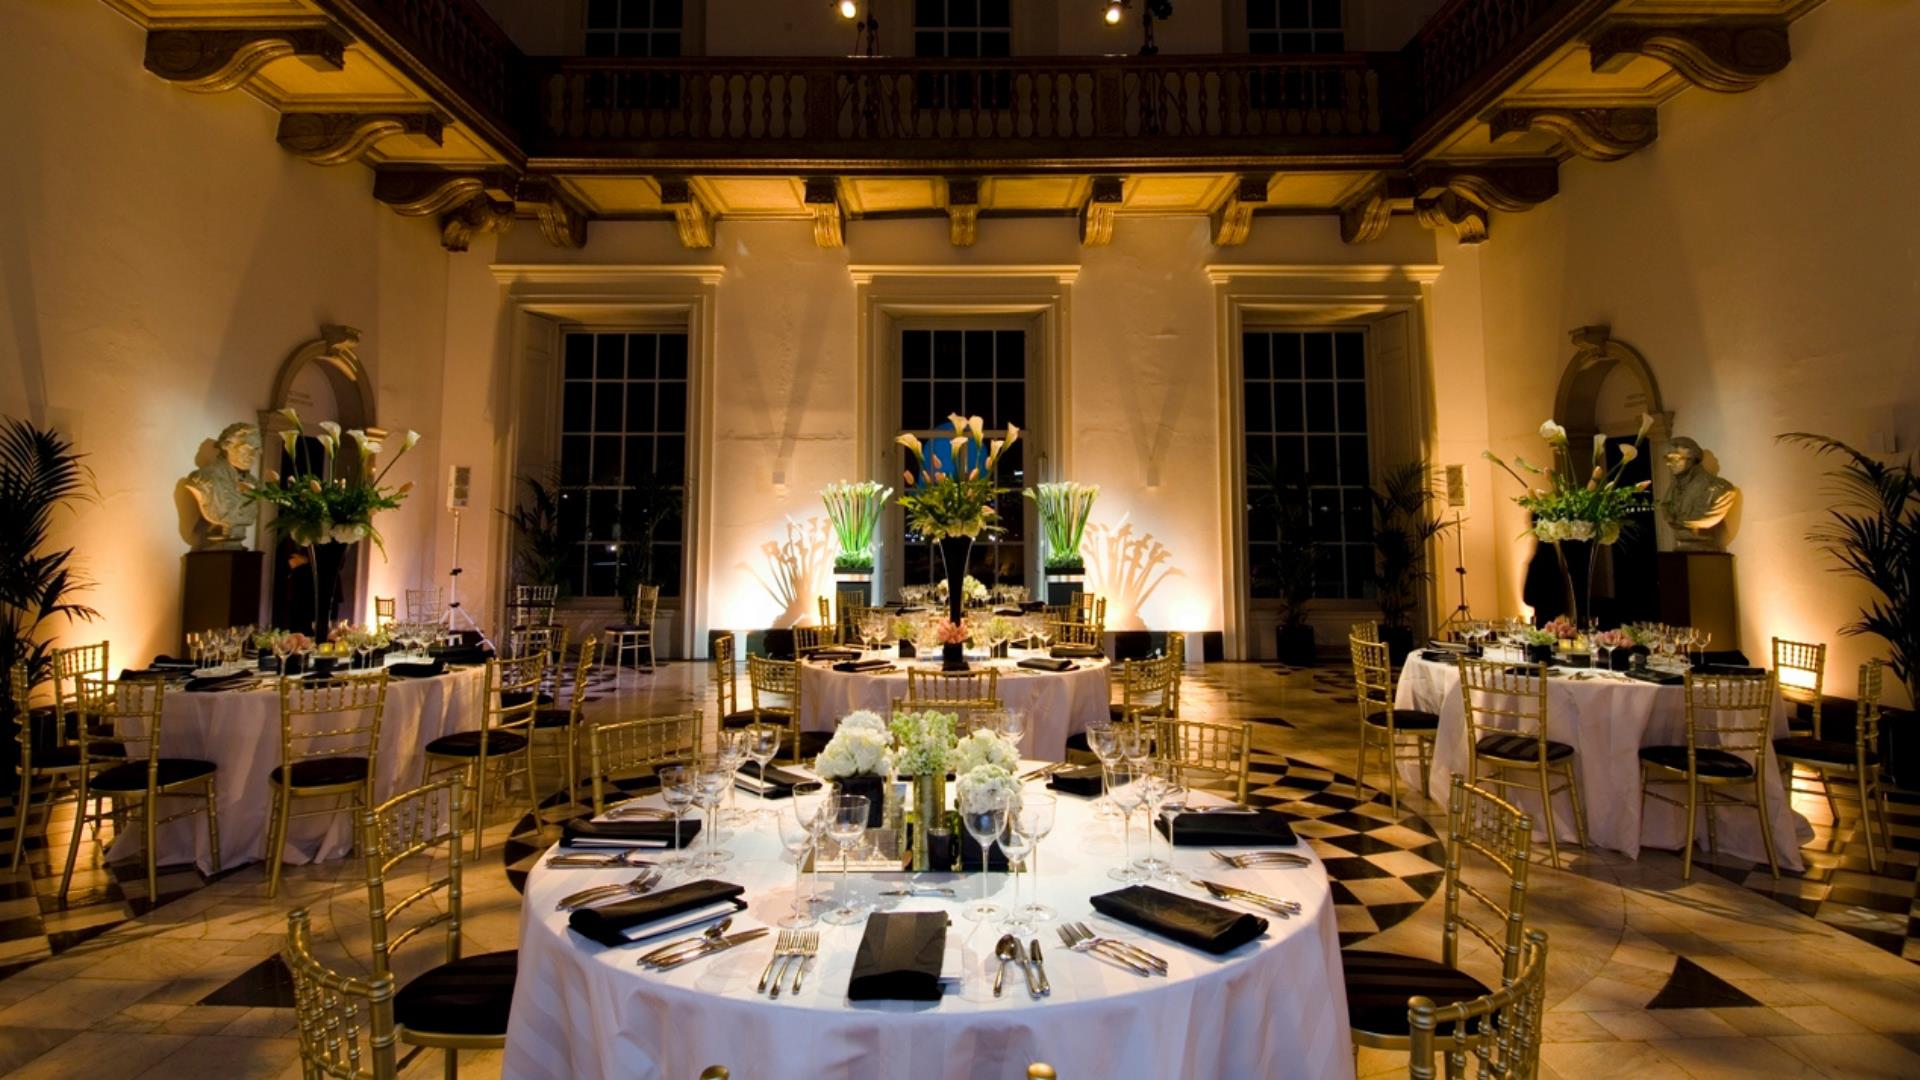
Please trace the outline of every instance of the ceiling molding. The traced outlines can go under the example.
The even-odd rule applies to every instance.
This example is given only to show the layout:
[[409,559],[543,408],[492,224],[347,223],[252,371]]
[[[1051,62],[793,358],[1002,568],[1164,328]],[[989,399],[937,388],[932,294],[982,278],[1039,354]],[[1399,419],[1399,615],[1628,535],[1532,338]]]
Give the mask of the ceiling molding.
[[1215,246],[1239,246],[1249,237],[1254,210],[1268,201],[1268,193],[1273,178],[1271,174],[1242,174],[1236,177],[1222,204],[1210,216],[1212,240]]
[[1549,134],[1578,156],[1598,161],[1615,161],[1651,144],[1657,136],[1658,126],[1657,108],[1503,106],[1487,115],[1490,140],[1499,142],[1532,130]]
[[383,139],[407,135],[435,147],[443,146],[446,118],[434,109],[402,111],[343,112],[339,111],[295,111],[282,114],[277,129],[277,141],[283,148],[313,164],[330,166],[347,164],[361,159]]
[[1409,282],[1424,285],[1435,282],[1444,268],[1437,264],[1206,264],[1203,268],[1211,284],[1222,285],[1241,280],[1281,279],[1370,284]]
[[579,263],[493,263],[489,268],[496,280],[503,282],[515,281],[572,284],[603,283],[644,279],[691,279],[705,285],[716,285],[726,273],[725,266],[700,264],[628,264],[583,262]]
[[966,265],[924,264],[851,264],[846,268],[854,284],[870,284],[877,279],[893,277],[922,278],[948,277],[968,279],[997,278],[1050,278],[1069,285],[1076,280],[1081,268],[1076,264],[988,264]]
[[1111,242],[1116,214],[1123,200],[1123,178],[1119,176],[1093,176],[1088,196],[1079,214],[1081,241],[1084,246],[1103,246]]

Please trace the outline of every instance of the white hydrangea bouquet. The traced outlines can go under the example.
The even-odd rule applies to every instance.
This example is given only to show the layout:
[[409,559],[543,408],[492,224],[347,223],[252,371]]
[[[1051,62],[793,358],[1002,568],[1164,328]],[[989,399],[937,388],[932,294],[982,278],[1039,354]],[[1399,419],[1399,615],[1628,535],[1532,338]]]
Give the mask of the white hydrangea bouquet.
[[951,767],[956,774],[963,777],[983,767],[991,767],[1009,775],[1018,769],[1019,761],[1018,749],[996,733],[985,729],[977,729],[965,737],[958,740],[950,757]]
[[960,773],[957,783],[956,807],[964,815],[987,813],[996,803],[1003,802],[1010,806],[1017,806],[1020,801],[1021,785],[1010,770],[997,765],[983,764]]
[[958,716],[954,714],[929,710],[916,712],[900,712],[892,719],[891,730],[897,749],[893,761],[900,774],[916,777],[937,777],[944,779],[956,743],[954,731]]
[[841,721],[832,737],[815,761],[815,772],[824,780],[842,780],[854,777],[883,777],[893,771],[894,765],[891,749],[891,739],[885,723],[877,714],[867,710],[860,710],[850,714]]

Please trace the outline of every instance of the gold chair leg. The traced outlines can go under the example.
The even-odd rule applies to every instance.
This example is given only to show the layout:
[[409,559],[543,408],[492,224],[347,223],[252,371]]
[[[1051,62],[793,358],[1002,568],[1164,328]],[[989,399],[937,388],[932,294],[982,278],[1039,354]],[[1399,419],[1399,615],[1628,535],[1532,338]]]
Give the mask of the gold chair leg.
[[1822,791],[1829,808],[1831,824],[1837,831],[1841,824],[1838,803],[1834,796],[1832,782],[1829,772],[1823,767],[1816,767],[1814,770],[1822,786]]
[[1386,744],[1385,763],[1389,780],[1390,808],[1397,818],[1398,814],[1397,733],[1393,728],[1388,728],[1386,735]]
[[1755,787],[1755,806],[1760,819],[1763,841],[1772,878],[1778,882],[1779,876],[1778,860],[1773,840],[1772,827],[1765,794],[1764,778],[1760,770],[1756,770],[1754,779]]
[[1708,845],[1710,856],[1717,858],[1718,853],[1717,840],[1717,806],[1719,802],[1714,785],[1706,785],[1702,791],[1702,802],[1707,825]]
[[158,821],[157,808],[158,794],[150,789],[142,800],[144,852],[147,875],[149,906],[157,906],[157,833]]
[[1588,831],[1576,768],[1577,756],[1565,760],[1563,764],[1569,784],[1568,789],[1574,812],[1579,845],[1584,849],[1589,847]]
[[88,801],[88,778],[83,772],[76,809],[77,815],[69,841],[69,850],[57,896],[64,903],[67,897],[82,835],[85,831],[86,819],[85,808]]
[[1856,778],[1861,808],[1861,828],[1864,834],[1868,850],[1870,871],[1877,871],[1879,864],[1874,837],[1875,811],[1874,796],[1877,786],[1870,783],[1866,774],[1863,770]]
[[220,872],[223,866],[220,848],[218,825],[216,779],[212,774],[206,778],[206,808],[210,848],[211,872],[216,874]]
[[1699,814],[1697,795],[1697,784],[1694,778],[1689,776],[1686,781],[1687,787],[1685,837],[1683,847],[1683,880],[1690,880],[1692,856],[1696,837],[1696,820]]
[[444,1073],[445,1080],[457,1080],[458,1072],[458,1051],[450,1047],[445,1050]]
[[1421,782],[1420,793],[1428,799],[1432,800],[1431,781],[1431,766],[1438,735],[1418,737],[1418,743],[1420,758]]
[[275,784],[273,788],[272,819],[269,830],[269,899],[276,898],[283,867],[283,851],[286,841],[289,823],[291,792],[286,786]]
[[[20,794],[16,804],[16,821],[9,864],[9,871],[17,870],[22,851],[23,841],[30,820],[32,775],[31,771],[22,769],[21,776]],[[51,788],[49,794],[49,801],[46,808],[49,818],[51,814]],[[80,821],[76,820],[76,829],[80,828]]]
[[483,755],[476,758],[472,766],[474,781],[472,788],[474,792],[473,845],[473,857],[477,860],[480,856],[482,847],[484,830],[484,811],[486,799],[486,786],[487,760]]
[[[566,730],[566,755],[567,798],[570,806],[578,801],[578,779],[577,775],[578,755],[576,725],[570,720]],[[575,693],[579,692],[577,687]]]
[[1536,761],[1536,773],[1543,814],[1547,828],[1551,863],[1556,870],[1561,868],[1557,844],[1557,831],[1551,799],[1549,777],[1544,757]]
[[1354,787],[1355,799],[1364,800],[1364,779],[1367,754],[1369,746],[1369,729],[1363,720],[1360,731],[1361,738],[1354,778]]

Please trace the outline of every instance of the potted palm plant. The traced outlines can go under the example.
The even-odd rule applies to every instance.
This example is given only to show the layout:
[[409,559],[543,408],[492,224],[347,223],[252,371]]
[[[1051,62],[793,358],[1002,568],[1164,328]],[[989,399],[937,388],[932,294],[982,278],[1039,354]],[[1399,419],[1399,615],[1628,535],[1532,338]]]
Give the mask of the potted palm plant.
[[1373,580],[1382,620],[1381,639],[1388,644],[1392,662],[1399,663],[1412,651],[1414,634],[1411,619],[1418,608],[1420,587],[1433,578],[1425,560],[1430,542],[1456,524],[1434,510],[1441,497],[1432,487],[1428,463],[1416,460],[1385,470],[1378,485],[1369,491],[1376,562]]
[[1316,658],[1316,643],[1313,629],[1306,619],[1314,588],[1315,543],[1312,535],[1310,493],[1303,480],[1283,478],[1270,462],[1258,461],[1249,467],[1249,510],[1268,514],[1275,524],[1277,536],[1274,561],[1270,567],[1255,569],[1263,585],[1268,586],[1281,603],[1276,630],[1276,656],[1282,663],[1296,667],[1312,666]]
[[513,533],[513,558],[516,565],[516,580],[529,585],[562,585],[564,559],[569,545],[561,529],[561,494],[558,489],[557,477],[549,474],[546,478],[527,476],[520,478],[525,491],[512,510],[496,511],[509,520]]
[[[50,677],[52,640],[45,632],[50,621],[92,621],[99,613],[75,598],[90,585],[74,562],[74,548],[49,548],[48,543],[54,512],[63,505],[93,497],[93,478],[68,439],[61,433],[8,417],[0,427],[0,674],[11,672],[15,663],[26,663],[33,686]],[[10,695],[0,695],[9,702],[0,709],[11,710]]]

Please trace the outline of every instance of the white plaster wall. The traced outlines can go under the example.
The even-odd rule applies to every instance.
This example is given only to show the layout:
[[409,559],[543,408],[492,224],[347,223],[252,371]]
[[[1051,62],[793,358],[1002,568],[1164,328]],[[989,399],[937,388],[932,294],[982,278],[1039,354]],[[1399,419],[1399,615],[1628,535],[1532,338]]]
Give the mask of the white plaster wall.
[[[1883,650],[1877,639],[1839,636],[1866,593],[1847,579],[1823,573],[1828,564],[1802,538],[1828,507],[1817,458],[1774,442],[1777,433],[1808,429],[1864,446],[1876,439],[1895,439],[1902,458],[1920,445],[1920,334],[1913,315],[1920,286],[1920,215],[1913,210],[1912,178],[1920,168],[1920,69],[1910,58],[1920,34],[1920,9],[1910,4],[1830,4],[1793,25],[1791,66],[1749,94],[1725,96],[1692,89],[1662,110],[1660,139],[1648,149],[1615,164],[1570,163],[1561,170],[1561,195],[1531,213],[1499,216],[1477,257],[1448,257],[1447,279],[1479,269],[1490,443],[1502,455],[1539,452],[1533,432],[1552,407],[1572,327],[1601,322],[1647,355],[1676,428],[1712,450],[1743,495],[1729,549],[1737,556],[1742,645],[1752,657],[1765,657],[1771,635],[1830,642],[1829,684],[1850,691],[1856,664]],[[1526,556],[1521,544],[1498,544],[1501,607],[1516,611]],[[1502,504],[1495,536],[1512,538],[1524,527],[1519,511]]]
[[[116,660],[136,661],[178,646],[181,562],[173,493],[202,439],[266,406],[279,363],[325,321],[355,326],[364,332],[362,355],[378,386],[378,417],[386,425],[419,429],[427,439],[390,477],[427,482],[442,437],[440,390],[446,261],[432,224],[399,218],[370,199],[370,176],[363,168],[320,169],[277,148],[274,111],[242,94],[195,95],[172,88],[142,70],[143,32],[102,4],[52,0],[10,2],[0,40],[0,257],[0,412],[55,425],[75,438],[97,477],[101,500],[61,520],[59,542],[77,544],[82,565],[101,584],[86,597],[103,616],[64,635],[68,641],[111,639]],[[382,518],[389,558],[372,560],[372,587],[386,595],[435,570],[428,553],[437,515],[430,482],[425,496]]]

